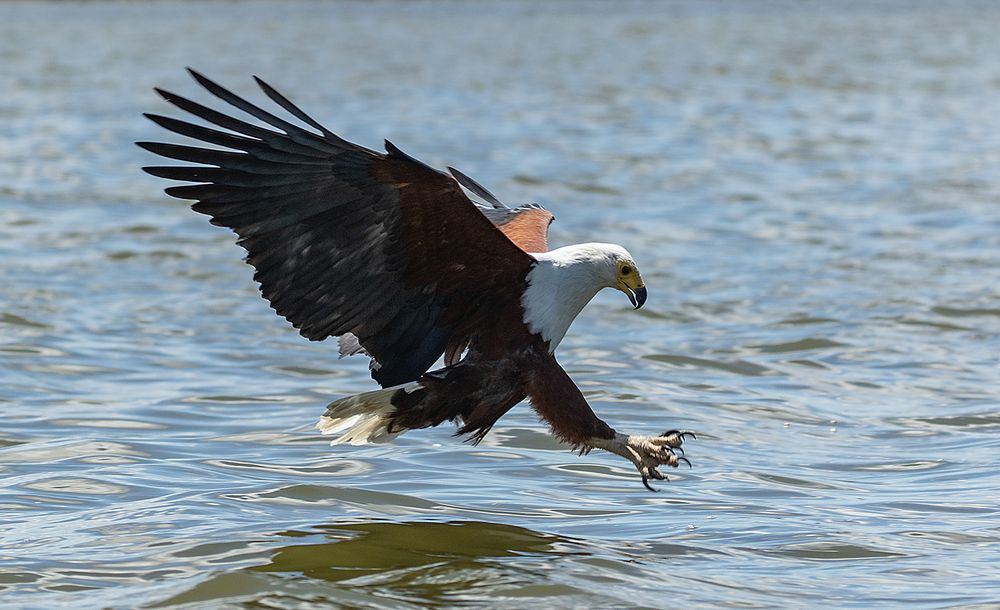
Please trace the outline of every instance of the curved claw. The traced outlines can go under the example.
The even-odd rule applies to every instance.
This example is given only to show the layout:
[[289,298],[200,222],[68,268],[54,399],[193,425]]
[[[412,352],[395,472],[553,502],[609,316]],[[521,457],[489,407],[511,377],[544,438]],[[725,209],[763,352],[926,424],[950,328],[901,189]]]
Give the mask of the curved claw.
[[661,472],[655,467],[651,467],[653,468],[643,469],[647,472],[645,474],[641,473],[644,486],[651,491],[658,492],[659,490],[649,485],[648,481],[650,478],[660,480],[669,481],[668,477]]
[[697,441],[697,437],[695,433],[688,431],[681,431],[676,429],[672,429],[665,432],[660,436],[664,437],[668,436],[675,435],[679,436],[681,440],[684,440],[685,436],[688,436]]
[[683,447],[678,447],[676,448],[670,448],[672,449],[671,453],[675,453],[675,452],[679,451],[682,458],[685,454]]
[[654,480],[664,480],[669,482],[669,478],[659,469],[663,466],[676,468],[682,460],[689,468],[693,468],[692,462],[685,457],[683,449],[676,451],[680,444],[678,437],[683,434],[695,435],[674,430],[665,432],[663,436],[648,436],[616,434],[613,439],[596,443],[596,446],[621,456],[630,461],[637,469],[644,487],[651,492],[660,491],[649,483]]

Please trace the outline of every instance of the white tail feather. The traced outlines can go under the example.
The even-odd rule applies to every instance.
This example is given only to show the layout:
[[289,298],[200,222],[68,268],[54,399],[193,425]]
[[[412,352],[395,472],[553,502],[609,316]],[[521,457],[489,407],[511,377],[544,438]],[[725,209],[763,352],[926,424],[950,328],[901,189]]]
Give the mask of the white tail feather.
[[326,413],[322,416],[316,426],[323,435],[340,435],[332,441],[331,445],[344,444],[361,445],[373,442],[388,442],[407,429],[398,427],[389,432],[388,427],[395,407],[390,402],[393,395],[400,389],[410,393],[421,387],[417,382],[360,394],[344,398],[328,405]]

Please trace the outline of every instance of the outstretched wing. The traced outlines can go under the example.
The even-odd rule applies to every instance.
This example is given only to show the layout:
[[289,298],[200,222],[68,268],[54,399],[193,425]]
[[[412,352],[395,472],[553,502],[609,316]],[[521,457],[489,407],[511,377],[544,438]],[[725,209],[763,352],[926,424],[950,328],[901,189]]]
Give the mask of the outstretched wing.
[[170,131],[231,150],[142,142],[138,145],[159,155],[201,165],[145,167],[145,171],[156,176],[200,184],[167,188],[168,195],[196,201],[192,209],[211,216],[213,224],[230,228],[238,235],[265,298],[307,338],[314,340],[351,333],[374,359],[373,376],[383,387],[414,380],[431,366],[449,343],[463,343],[502,310],[517,306],[524,278],[533,260],[481,214],[452,177],[426,166],[386,141],[386,155],[355,145],[333,134],[260,79],[256,82],[270,99],[316,131],[305,129],[261,109],[192,70],[192,76],[213,95],[275,129],[261,127],[227,115],[177,95],[156,89],[169,103],[227,131],[153,114],[145,115]]

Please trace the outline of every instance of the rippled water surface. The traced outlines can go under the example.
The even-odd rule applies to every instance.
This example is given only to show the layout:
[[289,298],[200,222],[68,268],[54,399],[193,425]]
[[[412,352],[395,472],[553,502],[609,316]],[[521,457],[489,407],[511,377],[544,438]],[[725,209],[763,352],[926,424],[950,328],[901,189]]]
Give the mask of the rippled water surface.
[[[986,606],[1000,603],[1000,11],[997,3],[678,2],[666,3],[297,3],[1,4],[0,19],[0,595],[6,607],[444,607],[565,607]],[[207,101],[181,69],[190,64],[256,100],[250,74],[264,76],[334,130],[373,147],[385,136],[430,163],[456,165],[511,201],[539,201],[556,213],[555,245],[598,239],[623,243],[637,257],[651,291],[646,308],[633,313],[620,294],[601,294],[575,323],[559,355],[602,417],[621,431],[695,430],[686,452],[695,468],[679,470],[657,495],[644,491],[630,465],[607,453],[578,457],[554,441],[526,405],[517,406],[478,448],[458,442],[445,428],[410,433],[389,446],[332,448],[311,429],[328,400],[372,388],[363,359],[336,360],[335,344],[304,341],[260,299],[232,235],[162,194],[162,183],[138,170],[153,159],[130,142],[165,137],[139,113],[172,111],[150,91],[155,84]]]

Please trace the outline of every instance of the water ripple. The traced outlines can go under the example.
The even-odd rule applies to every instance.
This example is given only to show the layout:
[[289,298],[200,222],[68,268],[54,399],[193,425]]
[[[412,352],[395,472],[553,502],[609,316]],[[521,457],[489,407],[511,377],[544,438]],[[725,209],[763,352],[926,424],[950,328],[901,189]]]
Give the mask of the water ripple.
[[[0,588],[5,606],[30,608],[241,607],[495,607],[996,607],[997,513],[1000,215],[997,103],[1000,11],[989,2],[726,2],[457,3],[444,1],[359,3],[252,2],[197,4],[166,0],[155,4],[0,2],[0,57],[6,77],[0,103],[0,505]],[[600,294],[573,325],[558,354],[599,415],[622,433],[687,428],[699,434],[684,447],[695,468],[672,470],[656,495],[645,490],[627,462],[599,450],[581,458],[553,438],[528,404],[515,406],[477,448],[460,442],[448,426],[413,432],[384,447],[333,447],[311,427],[328,401],[373,387],[365,358],[336,359],[336,345],[304,341],[261,300],[233,236],[161,194],[162,184],[137,170],[152,159],[131,142],[164,137],[140,112],[171,112],[150,90],[155,84],[205,101],[180,68],[189,63],[259,101],[248,74],[265,76],[328,126],[367,146],[388,137],[435,166],[457,165],[509,202],[538,201],[555,211],[552,245],[598,240],[625,244],[642,267],[651,298],[637,313],[613,290]]]

